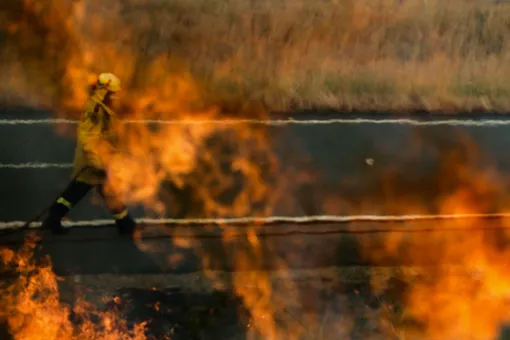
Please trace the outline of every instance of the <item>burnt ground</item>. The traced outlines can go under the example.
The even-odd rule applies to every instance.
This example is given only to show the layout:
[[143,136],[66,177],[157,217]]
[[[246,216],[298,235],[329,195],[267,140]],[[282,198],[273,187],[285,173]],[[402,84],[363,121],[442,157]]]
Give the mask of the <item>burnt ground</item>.
[[[353,267],[349,269],[332,267],[307,270],[291,271],[285,275],[281,272],[269,273],[273,293],[271,305],[276,308],[275,324],[283,330],[299,330],[301,339],[309,340],[360,339],[425,339],[419,335],[423,325],[406,315],[405,298],[409,285],[416,280],[425,279],[432,273],[416,267],[390,268]],[[96,303],[107,308],[117,308],[130,324],[150,320],[147,334],[149,338],[160,339],[169,334],[172,340],[197,339],[266,339],[262,336],[253,336],[253,320],[242,299],[228,286],[221,289],[213,288],[203,274],[195,273],[180,277],[164,275],[160,276],[118,277],[114,276],[104,277],[100,280],[96,277],[81,277],[79,285],[90,287],[88,298],[91,302],[98,297],[97,292],[108,292],[120,298],[120,302]],[[62,284],[62,300],[66,301],[65,293],[76,289],[76,282],[70,285],[68,277],[67,284]],[[217,282],[224,281],[228,273],[215,273]],[[451,268],[461,275],[472,275],[459,268]],[[500,339],[507,339],[507,330],[503,328]],[[290,287],[288,277],[293,279]]]
[[[428,272],[418,267],[397,268],[393,267],[379,268],[362,267],[340,268],[331,267],[306,270],[295,270],[288,272],[267,272],[272,289],[271,304],[275,309],[275,323],[286,334],[291,329],[300,332],[300,339],[310,340],[359,339],[426,339],[419,335],[422,325],[407,317],[404,301],[409,284],[420,278],[426,278]],[[139,322],[147,321],[147,339],[164,339],[167,335],[171,340],[198,339],[227,339],[231,340],[254,339],[266,339],[253,333],[253,320],[241,297],[228,284],[218,288],[233,273],[215,272],[215,285],[203,273],[148,275],[115,275],[111,274],[64,277],[60,285],[61,300],[63,305],[73,305],[78,296],[95,305],[99,311],[114,311],[127,321],[130,327]],[[459,275],[471,275],[460,268],[451,268],[457,270]],[[72,321],[77,325],[81,318],[75,317]],[[85,316],[92,318],[97,314],[93,313]],[[406,327],[406,332],[399,331],[401,327]],[[247,272],[236,275],[251,275]],[[501,339],[506,339],[503,331]]]
[[[412,283],[428,281],[435,273],[435,267],[376,267],[352,266],[348,267],[330,267],[273,271],[250,271],[233,273],[224,271],[171,274],[109,274],[64,276],[59,284],[61,306],[73,307],[80,298],[96,306],[80,316],[72,315],[70,320],[78,326],[83,316],[96,321],[104,310],[115,313],[131,327],[140,322],[148,321],[146,334],[148,339],[167,339],[178,340],[193,339],[259,340],[268,339],[254,331],[254,320],[245,301],[239,292],[257,288],[255,277],[265,277],[272,292],[269,305],[273,308],[276,327],[283,331],[279,338],[284,339],[290,331],[298,331],[302,340],[371,339],[406,339],[433,340],[419,335],[425,326],[408,315],[405,300]],[[472,280],[475,274],[461,265],[448,267],[453,274]],[[0,328],[0,339],[11,339],[4,324]],[[510,339],[508,328],[502,328],[499,339]],[[234,274],[243,283],[234,287],[232,283]]]
[[[446,243],[465,241],[468,245],[480,238],[482,230],[468,230],[427,232],[419,231],[434,227],[434,223],[427,221],[403,225],[383,225],[372,222],[359,222],[350,226],[351,230],[362,231],[391,227],[393,232],[357,234],[344,234],[348,226],[328,223],[312,225],[280,225],[260,227],[260,245],[263,255],[240,268],[233,266],[232,256],[249,255],[249,243],[242,235],[227,245],[221,242],[221,230],[207,232],[202,227],[188,227],[168,236],[163,230],[159,238],[149,238],[141,244],[129,239],[117,237],[115,228],[73,228],[67,236],[48,235],[45,231],[36,251],[38,261],[45,255],[50,255],[55,273],[65,279],[60,282],[60,298],[63,305],[73,306],[78,298],[83,297],[101,310],[119,310],[121,320],[127,320],[130,325],[143,321],[149,321],[147,332],[149,339],[162,339],[165,333],[173,339],[268,339],[250,335],[253,330],[253,318],[241,293],[248,290],[262,302],[264,297],[257,289],[257,278],[264,278],[271,291],[269,306],[275,309],[275,319],[279,329],[299,331],[303,340],[370,339],[424,339],[417,336],[402,337],[398,327],[406,327],[407,332],[420,332],[422,325],[406,317],[405,300],[409,285],[416,280],[431,278],[437,265],[449,263],[458,273],[473,281],[473,272],[466,271],[462,258],[449,257],[441,251]],[[401,246],[391,258],[379,257],[380,262],[367,265],[357,245],[365,245],[364,249],[375,256],[385,250],[381,242],[392,233],[400,236]],[[498,244],[503,240],[498,220],[484,223],[486,241]],[[15,248],[23,243],[23,232],[2,237],[2,244]],[[194,239],[193,249],[182,249],[172,242],[172,237]],[[217,261],[206,272],[200,259],[201,254]],[[180,262],[168,261],[171,254],[179,255]],[[409,256],[418,253],[424,255],[422,259]],[[73,322],[78,323],[81,318],[73,318]]]
[[[197,339],[265,339],[260,335],[254,335],[253,320],[241,297],[227,284],[220,288],[216,287],[227,281],[231,273],[216,272],[214,284],[202,273],[179,275],[91,275],[64,277],[60,284],[60,299],[63,306],[72,306],[81,297],[93,304],[101,311],[115,311],[131,326],[139,322],[148,321],[146,334],[148,339],[163,339],[168,335],[172,340]],[[361,339],[397,339],[394,327],[400,321],[403,310],[398,306],[405,288],[402,273],[398,274],[391,268],[376,270],[369,268],[359,267],[349,269],[331,268],[269,273],[269,281],[272,288],[271,305],[275,310],[275,323],[285,334],[291,330],[299,330],[302,339],[336,339],[340,338]],[[378,287],[374,280],[377,275],[385,277],[384,288]],[[72,316],[71,320],[78,326],[81,317]],[[93,320],[98,314],[94,312],[85,316]],[[3,339],[8,339],[3,326]],[[387,276],[391,271],[395,276]]]
[[[166,275],[159,276],[117,277],[113,275],[99,280],[93,277],[68,278],[62,286],[62,300],[70,299],[77,287],[88,287],[87,299],[107,309],[117,309],[130,324],[150,320],[147,334],[149,338],[160,339],[169,334],[172,340],[197,339],[250,339],[248,335],[253,329],[251,316],[242,299],[231,287],[225,287],[221,290],[213,288],[202,275],[197,273],[178,278]],[[394,278],[388,281],[383,291],[376,291],[367,278],[368,268],[358,268],[347,273],[334,268],[325,268],[293,273],[293,288],[282,289],[284,277],[275,272],[271,280],[273,291],[271,306],[279,306],[274,316],[278,327],[296,329],[301,332],[304,339],[336,339],[340,333],[353,339],[364,339],[382,337],[387,339],[396,338],[393,330],[383,321],[396,322],[402,311],[395,307],[404,287],[403,281]],[[98,292],[121,299],[100,302]],[[317,332],[324,332],[320,337]]]

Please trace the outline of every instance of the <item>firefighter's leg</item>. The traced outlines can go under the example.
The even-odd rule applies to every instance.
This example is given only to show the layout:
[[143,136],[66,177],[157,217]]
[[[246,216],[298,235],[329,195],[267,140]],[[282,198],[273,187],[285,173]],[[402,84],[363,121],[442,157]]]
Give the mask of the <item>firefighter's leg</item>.
[[103,185],[98,186],[98,191],[107,204],[108,208],[115,219],[116,224],[119,234],[124,235],[132,235],[134,232],[136,227],[136,223],[130,214],[128,209],[118,198],[111,194],[107,193]]
[[83,199],[93,186],[87,183],[75,180],[73,180],[60,196],[53,204],[50,208],[47,216],[43,223],[43,228],[50,229],[54,233],[61,234],[68,231],[62,227],[61,220],[77,203]]

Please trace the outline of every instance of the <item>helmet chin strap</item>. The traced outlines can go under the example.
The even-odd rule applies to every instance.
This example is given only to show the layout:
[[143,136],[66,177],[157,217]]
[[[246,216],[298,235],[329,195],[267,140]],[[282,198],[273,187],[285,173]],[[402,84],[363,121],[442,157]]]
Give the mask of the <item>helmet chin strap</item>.
[[110,115],[115,115],[115,113],[106,105],[105,105],[103,101],[106,96],[108,92],[108,90],[107,89],[103,87],[99,87],[95,92],[92,97],[92,101],[93,100],[98,104]]
[[93,99],[94,98],[100,101],[104,100],[104,97],[105,99],[107,92],[108,94],[108,89],[101,85],[99,85],[99,86],[95,91],[93,95]]

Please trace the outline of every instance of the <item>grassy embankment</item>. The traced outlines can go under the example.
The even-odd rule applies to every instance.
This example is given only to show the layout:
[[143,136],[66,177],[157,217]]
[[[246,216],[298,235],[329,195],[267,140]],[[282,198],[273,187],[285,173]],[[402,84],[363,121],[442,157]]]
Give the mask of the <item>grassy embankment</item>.
[[[272,110],[282,110],[317,107],[331,107],[345,109],[389,109],[397,111],[411,109],[455,111],[474,109],[510,111],[510,4],[498,4],[481,0],[320,0],[312,2],[301,0],[231,0],[223,1],[199,0],[135,1],[125,0],[110,14],[110,3],[97,2],[92,11],[102,25],[112,23],[99,37],[108,35],[122,38],[127,27],[133,31],[142,50],[148,48],[181,60],[197,79],[203,79],[216,96],[260,100]],[[49,87],[48,83],[60,79],[58,72],[48,72],[52,67],[56,69],[67,52],[62,49],[65,36],[62,21],[70,16],[60,9],[61,21],[36,18],[38,10],[32,10],[25,25],[8,25],[21,17],[8,7],[0,11],[5,20],[4,34],[12,38],[5,40],[1,56],[5,71],[2,77],[2,90],[11,90],[22,81],[10,75],[16,69],[24,69],[28,75],[25,87],[39,93]],[[9,61],[23,57],[22,67],[15,68]],[[27,27],[28,33],[12,28]],[[120,14],[123,22],[114,21]]]
[[216,90],[234,94],[243,92],[275,109],[303,108],[320,106],[353,109],[376,109],[381,108],[397,110],[420,109],[453,111],[479,108],[502,111],[510,111],[510,5],[465,0],[443,1],[427,0],[387,1],[361,0],[323,0],[314,2],[289,0],[253,2],[245,0],[233,0],[220,3],[201,0],[189,4],[185,1],[166,1],[166,10],[146,11],[161,27],[162,37],[172,54],[185,59],[194,73],[207,79]]

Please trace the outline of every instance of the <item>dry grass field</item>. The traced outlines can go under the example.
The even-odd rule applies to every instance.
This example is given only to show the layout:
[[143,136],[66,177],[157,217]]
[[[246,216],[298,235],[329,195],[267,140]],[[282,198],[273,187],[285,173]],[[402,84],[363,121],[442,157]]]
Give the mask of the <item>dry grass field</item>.
[[508,111],[510,103],[510,53],[510,4],[495,4],[484,1],[456,0],[452,1],[394,0],[323,0],[314,2],[289,0],[271,1],[232,0],[221,3],[199,0],[189,4],[185,1],[165,1],[164,10],[146,12],[161,28],[169,52],[185,60],[193,72],[224,91],[241,91],[275,109],[314,107],[330,107],[352,109],[386,109],[399,110],[413,108],[448,110],[482,108]]
[[146,8],[139,11],[159,27],[159,43],[167,48],[169,53],[185,61],[194,74],[210,82],[217,91],[240,92],[263,102],[273,109],[285,109],[322,106],[352,109],[382,108],[395,110],[415,108],[454,110],[478,107],[499,110],[509,110],[510,94],[510,4],[496,4],[484,1],[455,0],[451,1],[421,0],[323,0],[315,2],[290,0],[270,1],[233,0],[220,2],[201,0],[191,2],[174,0],[161,2],[152,9]]
[[[116,5],[103,1],[85,0],[74,3],[89,3],[89,10],[101,23],[104,30],[96,34],[96,39],[108,36],[121,39],[129,28],[133,34],[130,40],[131,48],[146,62],[156,55],[172,59],[174,65],[185,68],[215,96],[240,98],[260,101],[272,110],[293,110],[301,108],[331,107],[341,109],[387,109],[395,111],[414,109],[453,111],[476,109],[510,111],[510,3],[478,0],[318,0],[313,2],[300,0],[194,0],[129,0]],[[57,78],[56,73],[48,74],[58,63],[63,41],[66,37],[58,23],[41,20],[50,32],[41,40],[41,27],[20,37],[12,27],[4,27],[5,44],[0,54],[4,65],[9,66],[15,55],[20,58],[19,45],[39,50],[31,56],[24,49],[23,58],[36,60],[21,67],[44,84]],[[1,17],[15,18],[12,9],[2,4]],[[61,49],[49,54],[47,47],[52,44]],[[3,67],[9,69],[9,81],[13,82],[12,67]],[[2,90],[8,88],[5,73]],[[68,6],[69,1],[51,0]],[[19,51],[15,54],[8,52],[14,46]],[[52,28],[56,37],[50,39]]]

